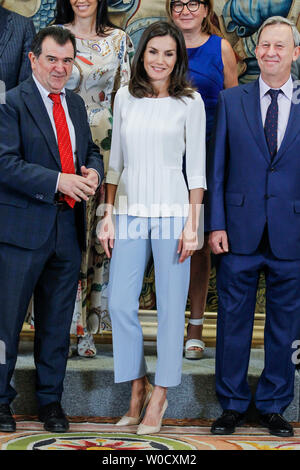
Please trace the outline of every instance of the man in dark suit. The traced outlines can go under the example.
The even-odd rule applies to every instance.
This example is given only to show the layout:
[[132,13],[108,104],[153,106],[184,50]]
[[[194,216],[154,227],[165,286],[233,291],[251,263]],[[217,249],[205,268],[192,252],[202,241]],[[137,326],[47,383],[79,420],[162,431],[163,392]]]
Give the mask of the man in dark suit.
[[219,303],[216,354],[216,391],[224,413],[213,424],[211,430],[213,434],[228,434],[234,432],[236,426],[242,422],[251,400],[251,394],[247,381],[247,374],[251,344],[256,295],[260,270],[264,270],[266,282],[265,367],[258,384],[254,401],[260,414],[260,421],[273,434],[280,436],[293,436],[293,428],[281,415],[293,398],[295,366],[292,361],[293,343],[299,331],[300,309],[300,160],[299,156],[300,140],[299,124],[300,120],[300,105],[295,101],[291,76],[291,64],[299,55],[299,34],[295,26],[287,19],[280,17],[272,17],[263,24],[259,32],[256,53],[261,74],[258,81],[221,92],[219,101],[217,121],[208,166],[208,206],[206,210],[206,228],[210,232],[210,244],[214,253],[218,255],[217,284]]
[[5,363],[0,365],[0,431],[15,431],[15,424],[9,406],[16,394],[10,383],[17,356],[18,340],[30,298],[34,292],[35,330],[34,355],[36,367],[36,392],[39,409],[39,417],[47,431],[63,432],[68,429],[68,423],[60,404],[69,346],[69,333],[79,277],[81,250],[85,245],[85,201],[94,194],[103,177],[103,163],[97,146],[93,144],[83,100],[77,95],[63,88],[71,73],[76,50],[75,38],[66,28],[48,27],[38,33],[33,42],[29,56],[34,75],[6,94],[6,104],[0,105],[0,341],[5,347]]
[[16,86],[30,76],[31,72],[30,62],[28,56],[30,49],[31,43],[35,35],[35,29],[32,21],[16,13],[10,11],[0,6],[0,80],[4,82],[6,90],[8,90]]

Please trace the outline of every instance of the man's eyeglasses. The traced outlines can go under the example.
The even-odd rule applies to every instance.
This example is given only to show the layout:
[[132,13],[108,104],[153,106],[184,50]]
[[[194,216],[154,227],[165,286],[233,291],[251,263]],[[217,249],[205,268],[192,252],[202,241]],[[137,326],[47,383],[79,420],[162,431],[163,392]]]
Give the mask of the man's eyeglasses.
[[180,1],[172,1],[171,4],[171,8],[173,11],[177,13],[181,13],[183,11],[184,7],[185,5],[189,11],[192,12],[196,12],[199,8],[201,4],[206,5],[207,3],[208,2],[197,0],[198,1],[192,0],[189,1],[185,3]]

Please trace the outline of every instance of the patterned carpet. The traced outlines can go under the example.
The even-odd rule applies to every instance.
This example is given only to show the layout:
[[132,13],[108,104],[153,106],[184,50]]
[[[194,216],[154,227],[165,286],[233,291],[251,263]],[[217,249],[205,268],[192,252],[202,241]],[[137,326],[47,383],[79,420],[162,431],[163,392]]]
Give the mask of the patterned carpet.
[[0,450],[7,450],[122,450],[143,450],[171,451],[184,450],[248,450],[300,450],[300,427],[295,427],[295,436],[291,438],[281,439],[277,437],[271,437],[265,429],[247,426],[238,428],[235,434],[228,436],[212,436],[209,431],[209,426],[189,426],[167,425],[172,420],[167,420],[160,433],[149,436],[137,436],[135,432],[136,426],[118,428],[112,423],[99,422],[100,418],[84,422],[83,418],[79,419],[73,418],[71,422],[70,431],[65,434],[54,434],[43,431],[43,425],[35,420],[17,420],[17,431],[13,433],[0,433]]

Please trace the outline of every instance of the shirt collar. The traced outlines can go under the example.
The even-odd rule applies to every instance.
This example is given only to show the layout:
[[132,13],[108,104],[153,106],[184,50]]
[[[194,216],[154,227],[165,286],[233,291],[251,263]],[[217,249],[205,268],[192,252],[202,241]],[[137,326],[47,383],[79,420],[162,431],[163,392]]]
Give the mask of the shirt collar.
[[[290,101],[292,100],[293,92],[293,81],[291,76],[290,76],[286,83],[280,87],[280,88],[283,93]],[[268,92],[271,88],[270,86],[266,84],[260,75],[259,79],[260,93],[260,99],[262,99]]]
[[[33,73],[32,76],[32,77],[43,99],[47,98],[51,99],[49,98],[49,94],[50,92],[46,89],[45,89],[34,75]],[[63,88],[60,94],[62,98],[65,97],[66,91],[65,93],[65,88]]]

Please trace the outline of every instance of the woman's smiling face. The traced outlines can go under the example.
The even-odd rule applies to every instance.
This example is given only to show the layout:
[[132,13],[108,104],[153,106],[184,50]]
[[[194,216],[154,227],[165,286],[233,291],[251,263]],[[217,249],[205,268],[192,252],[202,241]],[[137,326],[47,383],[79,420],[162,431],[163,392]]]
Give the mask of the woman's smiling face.
[[98,5],[98,0],[70,0],[70,3],[75,15],[82,18],[92,17],[96,16]]
[[143,57],[144,68],[149,78],[152,83],[157,82],[169,82],[172,73],[177,60],[177,48],[176,41],[171,36],[167,35],[165,36],[158,36],[153,38],[148,41]]

